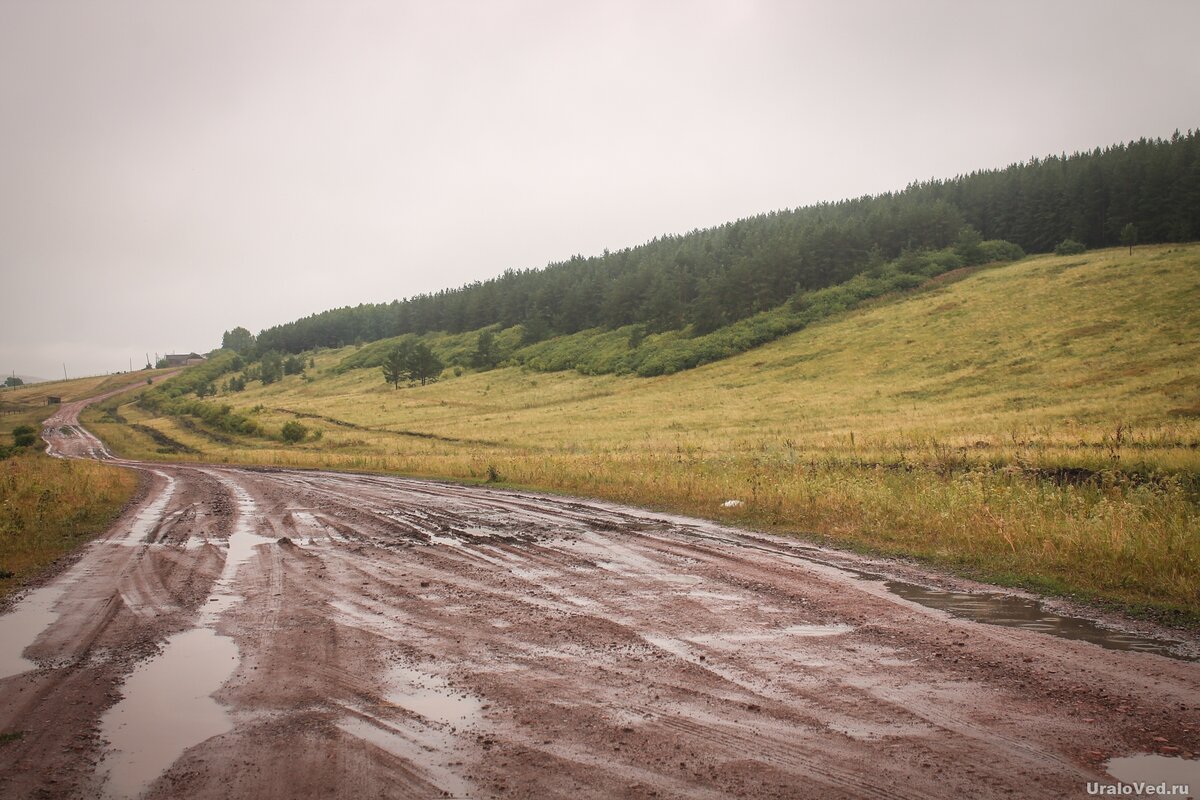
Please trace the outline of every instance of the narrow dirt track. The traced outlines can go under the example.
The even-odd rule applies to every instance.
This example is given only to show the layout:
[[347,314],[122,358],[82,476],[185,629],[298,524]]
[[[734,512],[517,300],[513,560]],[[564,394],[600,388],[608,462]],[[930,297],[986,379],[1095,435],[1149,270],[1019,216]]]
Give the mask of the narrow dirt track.
[[44,432],[55,454],[113,460],[141,470],[149,478],[140,501],[71,567],[17,606],[14,616],[42,607],[18,653],[26,661],[0,673],[0,732],[24,732],[0,746],[0,797],[360,798],[511,797],[844,798],[1083,797],[1088,781],[1112,783],[1100,766],[1109,757],[1139,752],[1200,753],[1200,667],[1194,663],[961,620],[908,602],[842,568],[856,560],[778,539],[601,503],[379,476],[120,462],[77,423],[79,403],[65,406]]

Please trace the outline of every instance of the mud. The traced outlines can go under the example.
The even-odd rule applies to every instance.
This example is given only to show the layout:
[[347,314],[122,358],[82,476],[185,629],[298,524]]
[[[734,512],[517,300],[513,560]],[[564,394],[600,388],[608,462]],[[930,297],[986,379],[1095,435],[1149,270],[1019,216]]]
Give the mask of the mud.
[[[1200,666],[1149,652],[1115,650],[1019,627],[983,624],[908,600],[850,569],[958,592],[945,578],[744,531],[602,503],[377,476],[188,465],[128,465],[148,471],[144,497],[69,570],[48,584],[47,616],[25,626],[16,673],[0,679],[0,734],[24,733],[0,743],[0,797],[368,798],[503,797],[849,798],[1084,797],[1088,783],[1113,783],[1105,765],[1141,753],[1193,764],[1200,747]],[[46,431],[52,452],[78,457],[113,458],[76,420],[74,403]]]

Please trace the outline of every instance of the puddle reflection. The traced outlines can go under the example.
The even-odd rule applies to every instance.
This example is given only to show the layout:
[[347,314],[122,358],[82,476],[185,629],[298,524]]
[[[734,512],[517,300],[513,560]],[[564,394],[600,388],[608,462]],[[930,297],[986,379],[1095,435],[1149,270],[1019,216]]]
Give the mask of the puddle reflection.
[[1193,657],[1178,654],[1173,648],[1180,642],[1154,639],[1105,628],[1090,620],[1060,615],[1045,609],[1039,601],[1003,594],[954,592],[938,590],[889,579],[883,583],[892,593],[922,605],[946,611],[955,616],[991,624],[1032,630],[1062,638],[1086,641],[1110,649],[1153,653],[1182,660],[1197,660]]
[[191,745],[232,729],[232,722],[226,711],[212,696],[232,674],[237,664],[238,650],[233,640],[206,628],[188,630],[170,638],[161,654],[135,669],[122,686],[123,699],[104,716],[101,732],[113,747],[102,766],[108,773],[105,795],[109,798],[135,798]]

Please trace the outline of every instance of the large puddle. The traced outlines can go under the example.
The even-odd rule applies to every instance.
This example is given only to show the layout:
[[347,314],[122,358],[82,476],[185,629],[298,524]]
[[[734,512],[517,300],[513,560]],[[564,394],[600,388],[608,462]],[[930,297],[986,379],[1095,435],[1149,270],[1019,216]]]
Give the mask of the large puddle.
[[15,606],[14,610],[0,617],[0,680],[35,668],[36,664],[23,656],[24,650],[34,642],[43,630],[56,620],[58,616],[53,607],[65,592],[65,585],[61,581],[55,585],[43,587],[31,592]]
[[[1090,620],[1062,615],[1046,610],[1040,601],[997,593],[971,593],[937,590],[895,580],[886,580],[884,584],[892,593],[919,604],[945,611],[955,616],[989,624],[1026,629],[1063,638],[1086,641],[1109,649],[1152,653],[1182,660],[1195,661],[1196,657],[1180,653],[1176,648],[1182,643],[1176,641],[1154,639],[1103,627]],[[879,578],[861,572],[865,578]]]
[[206,628],[197,628],[170,637],[161,655],[142,664],[129,675],[122,688],[123,699],[103,716],[102,733],[112,746],[99,770],[108,774],[104,795],[109,798],[135,798],[190,746],[232,729],[232,723],[224,708],[211,697],[232,674],[237,665],[238,651],[234,641]]
[[[1105,765],[1105,770],[1122,784],[1132,787],[1134,791],[1123,796],[1160,796],[1195,797],[1200,795],[1200,761],[1152,754],[1138,754],[1131,756],[1110,759]],[[1138,793],[1137,788],[1140,784],[1153,789]],[[1158,791],[1160,784],[1166,784],[1166,792]],[[1173,791],[1174,787],[1188,787],[1188,790]]]

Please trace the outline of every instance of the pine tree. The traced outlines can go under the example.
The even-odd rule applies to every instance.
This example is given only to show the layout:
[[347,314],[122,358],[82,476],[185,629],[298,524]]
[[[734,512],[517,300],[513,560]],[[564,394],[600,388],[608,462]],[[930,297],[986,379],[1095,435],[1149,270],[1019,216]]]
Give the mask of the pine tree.
[[409,355],[406,348],[398,345],[388,353],[382,365],[382,369],[385,381],[392,384],[396,390],[399,386],[399,383],[408,377],[408,367]]
[[408,377],[413,380],[419,380],[422,386],[430,382],[436,381],[438,377],[444,368],[444,364],[433,352],[429,346],[422,342],[419,342],[412,347],[406,364]]

